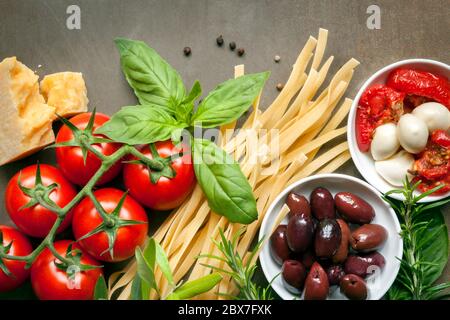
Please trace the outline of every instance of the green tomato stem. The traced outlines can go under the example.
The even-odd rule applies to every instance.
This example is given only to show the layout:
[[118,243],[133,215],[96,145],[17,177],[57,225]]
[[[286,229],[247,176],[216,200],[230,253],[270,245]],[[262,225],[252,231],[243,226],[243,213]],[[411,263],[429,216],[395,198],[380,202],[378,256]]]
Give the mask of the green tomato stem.
[[[88,182],[72,200],[63,208],[49,204],[46,197],[39,197],[38,200],[41,205],[50,210],[56,213],[58,217],[50,231],[45,238],[33,252],[26,256],[16,256],[7,254],[0,252],[0,259],[5,259],[9,260],[22,261],[26,262],[29,267],[36,258],[45,248],[49,248],[52,252],[61,262],[68,263],[69,261],[57,252],[53,245],[56,234],[58,229],[65,217],[75,206],[80,201],[86,196],[92,195],[92,190],[97,182],[103,175],[107,171],[118,161],[128,154],[132,153],[136,155],[137,153],[133,151],[135,150],[143,157],[147,158],[133,147],[128,145],[124,145],[111,155],[107,156],[102,155],[102,165]],[[109,219],[108,215],[102,210],[99,211],[103,219]],[[95,148],[90,145],[87,148],[95,154]]]

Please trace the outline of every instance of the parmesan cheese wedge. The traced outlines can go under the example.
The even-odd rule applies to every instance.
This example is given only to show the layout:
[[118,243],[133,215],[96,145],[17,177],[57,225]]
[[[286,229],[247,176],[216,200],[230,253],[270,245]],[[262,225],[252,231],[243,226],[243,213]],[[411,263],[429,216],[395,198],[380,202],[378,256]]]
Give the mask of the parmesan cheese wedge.
[[3,60],[0,64],[0,109],[1,113],[0,148],[0,165],[13,161],[26,156],[40,149],[54,141],[54,135],[51,125],[55,115],[55,108],[46,104],[44,99],[39,91],[38,76],[31,70],[14,57],[10,57]]
[[87,97],[87,89],[82,74],[74,72],[59,72],[61,73],[56,73],[45,76],[41,82],[41,92],[46,100],[47,104],[55,108],[58,115],[65,117],[70,116],[87,111],[87,106],[89,101]]

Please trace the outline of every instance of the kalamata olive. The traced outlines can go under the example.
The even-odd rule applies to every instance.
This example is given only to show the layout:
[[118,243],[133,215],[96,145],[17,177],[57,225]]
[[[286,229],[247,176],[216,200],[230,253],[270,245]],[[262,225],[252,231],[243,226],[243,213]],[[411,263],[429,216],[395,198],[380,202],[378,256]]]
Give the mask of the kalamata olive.
[[332,258],[335,253],[336,253],[341,241],[342,236],[340,227],[336,220],[332,219],[323,219],[319,224],[316,231],[315,238],[315,252],[317,257],[322,258]]
[[342,278],[344,277],[345,273],[342,266],[340,265],[332,265],[334,266],[330,266],[327,270],[327,274],[330,286],[331,285],[339,285]]
[[365,224],[358,228],[352,232],[350,240],[352,248],[357,251],[364,252],[372,251],[380,248],[385,242],[388,236],[387,230],[383,226],[376,224]]
[[286,225],[279,225],[271,236],[270,238],[271,252],[272,256],[277,263],[281,265],[285,260],[289,259],[291,253],[287,243],[286,231],[287,227]]
[[336,252],[332,258],[333,263],[343,263],[346,259],[348,255],[349,245],[349,244],[351,233],[350,229],[348,225],[345,221],[341,219],[336,220],[339,225],[341,232],[341,240],[338,248]]
[[288,223],[286,232],[287,238],[287,242],[290,249],[294,252],[303,252],[309,247],[312,242],[314,231],[314,227],[313,222],[311,217],[298,215],[295,215],[290,218]]
[[332,194],[325,188],[319,187],[312,191],[310,198],[311,208],[313,215],[319,220],[328,219],[332,219],[336,218],[335,206]]
[[297,215],[302,215],[311,216],[311,209],[308,200],[302,195],[296,194],[298,193],[291,192],[288,196],[286,200],[286,203],[290,210],[290,216]]
[[338,211],[345,220],[349,222],[359,224],[363,224],[370,223],[373,219],[375,215],[375,212],[372,206],[364,200],[356,195],[349,192],[340,192],[335,195],[335,204]]
[[365,300],[367,297],[367,287],[365,281],[360,277],[354,274],[346,274],[342,279],[340,283],[340,291],[351,300]]
[[305,284],[305,291],[304,300],[324,300],[327,298],[329,291],[329,284],[327,275],[325,271],[319,263],[315,262],[312,266],[310,271],[306,279]]
[[311,248],[310,248],[304,252],[301,257],[300,260],[304,266],[308,269],[310,269],[313,264],[316,260],[315,253],[314,255],[314,250]]
[[344,266],[344,270],[346,274],[355,274],[360,277],[364,278],[368,275],[374,272],[376,268],[383,268],[385,264],[385,258],[378,252],[372,252],[367,254],[357,255],[350,255],[347,259]]
[[283,262],[282,271],[282,276],[283,282],[286,288],[290,291],[294,293],[300,293],[303,289],[305,281],[306,275],[306,270],[302,263],[298,261],[294,260],[287,260]]

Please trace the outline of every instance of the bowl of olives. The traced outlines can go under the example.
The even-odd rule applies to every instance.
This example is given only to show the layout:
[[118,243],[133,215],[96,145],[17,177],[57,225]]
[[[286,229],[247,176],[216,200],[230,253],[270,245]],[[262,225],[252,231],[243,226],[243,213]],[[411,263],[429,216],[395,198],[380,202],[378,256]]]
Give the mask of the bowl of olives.
[[[286,188],[274,201],[269,208],[262,223],[259,238],[267,240],[259,256],[263,272],[273,288],[280,297],[285,300],[300,299],[311,300],[340,299],[363,300],[377,300],[382,298],[395,280],[400,267],[403,245],[400,235],[400,224],[393,209],[384,201],[377,190],[362,180],[344,174],[321,174],[302,179]],[[279,225],[275,225],[283,209],[289,212]]]

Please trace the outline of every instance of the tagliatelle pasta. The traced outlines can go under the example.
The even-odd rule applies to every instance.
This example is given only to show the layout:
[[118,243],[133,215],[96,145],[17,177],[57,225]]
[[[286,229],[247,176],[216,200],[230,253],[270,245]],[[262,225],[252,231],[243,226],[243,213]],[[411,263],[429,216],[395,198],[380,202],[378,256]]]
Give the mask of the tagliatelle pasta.
[[[352,101],[346,98],[339,106],[358,63],[355,59],[351,59],[338,70],[325,88],[321,89],[327,78],[327,74],[333,61],[332,55],[321,65],[325,53],[328,31],[320,28],[318,40],[310,36],[295,63],[291,74],[284,88],[270,106],[264,111],[259,110],[259,96],[253,104],[253,110],[239,131],[235,131],[235,122],[221,128],[223,148],[240,163],[242,171],[247,178],[254,191],[259,215],[257,220],[247,226],[233,223],[211,211],[200,187],[196,187],[190,197],[174,212],[170,215],[153,236],[161,245],[166,252],[176,282],[186,279],[192,280],[211,273],[211,268],[205,264],[218,268],[228,268],[223,261],[207,258],[196,259],[199,254],[221,255],[213,241],[218,241],[221,229],[229,240],[240,230],[244,228],[236,248],[246,262],[250,256],[249,249],[255,238],[269,206],[279,193],[289,185],[301,178],[317,173],[333,172],[350,159],[347,142],[342,142],[316,157],[322,146],[345,134],[347,127],[337,128],[347,115]],[[132,281],[136,274],[136,264],[134,260],[122,271],[113,275],[110,279],[109,286],[110,296],[117,295],[119,299],[126,299],[130,297]],[[236,287],[231,278],[225,274],[222,282],[213,290],[195,298],[198,299],[222,299],[218,292],[236,294]],[[163,298],[170,292],[171,288],[158,267],[155,272],[155,280]],[[235,78],[244,74],[244,65],[235,66]],[[278,219],[283,219],[287,211],[283,209]],[[150,298],[157,299],[157,295],[153,292]]]

